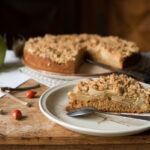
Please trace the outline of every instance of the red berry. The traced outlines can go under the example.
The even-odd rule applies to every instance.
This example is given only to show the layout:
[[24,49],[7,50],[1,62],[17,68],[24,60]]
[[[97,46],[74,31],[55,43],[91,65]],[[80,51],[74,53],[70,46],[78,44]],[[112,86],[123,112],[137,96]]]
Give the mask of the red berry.
[[12,116],[14,120],[15,119],[18,120],[22,118],[22,114],[20,110],[15,110],[12,112]]
[[35,96],[36,92],[34,91],[27,91],[26,96],[28,98],[33,98]]

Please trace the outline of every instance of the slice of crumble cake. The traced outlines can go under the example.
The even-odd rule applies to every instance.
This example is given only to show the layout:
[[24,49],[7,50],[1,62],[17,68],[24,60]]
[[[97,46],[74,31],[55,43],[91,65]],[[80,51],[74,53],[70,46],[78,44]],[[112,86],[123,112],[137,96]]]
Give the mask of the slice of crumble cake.
[[96,80],[94,80],[90,78],[80,82],[74,87],[73,92],[69,92],[68,94],[69,98],[69,110],[78,109],[78,108],[87,107],[94,107],[101,111],[114,112],[121,112],[136,113],[140,113],[149,112],[150,110],[150,90],[148,89],[143,88],[141,84],[137,81],[134,79],[123,74],[110,74],[112,75],[105,76],[101,76]]

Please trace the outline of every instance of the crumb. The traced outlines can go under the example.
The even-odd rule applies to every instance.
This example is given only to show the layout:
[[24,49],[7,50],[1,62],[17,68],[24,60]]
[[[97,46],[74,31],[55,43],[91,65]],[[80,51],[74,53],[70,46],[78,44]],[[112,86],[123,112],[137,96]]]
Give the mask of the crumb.
[[3,115],[4,114],[4,110],[2,109],[0,109],[0,114]]

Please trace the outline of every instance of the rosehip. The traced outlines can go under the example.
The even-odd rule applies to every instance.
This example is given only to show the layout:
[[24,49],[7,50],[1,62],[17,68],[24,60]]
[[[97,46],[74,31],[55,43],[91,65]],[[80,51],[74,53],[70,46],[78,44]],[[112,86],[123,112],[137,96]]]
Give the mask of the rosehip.
[[22,114],[20,110],[15,110],[12,112],[12,116],[14,120],[15,119],[18,120],[22,118]]
[[28,98],[33,98],[35,96],[36,92],[34,91],[27,91],[26,96]]

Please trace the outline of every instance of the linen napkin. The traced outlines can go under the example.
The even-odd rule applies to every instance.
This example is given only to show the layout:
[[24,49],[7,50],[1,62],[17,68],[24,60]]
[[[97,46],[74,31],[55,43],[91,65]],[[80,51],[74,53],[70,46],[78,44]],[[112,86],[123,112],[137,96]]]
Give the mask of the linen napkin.
[[[22,66],[23,66],[23,65],[20,59],[16,57],[13,51],[7,50],[5,59],[4,64],[2,68],[0,68],[0,87],[9,86],[7,87],[15,88],[17,87],[26,81],[32,77],[30,77],[20,72],[18,68]],[[3,95],[4,97],[4,94],[0,92],[0,99]]]

